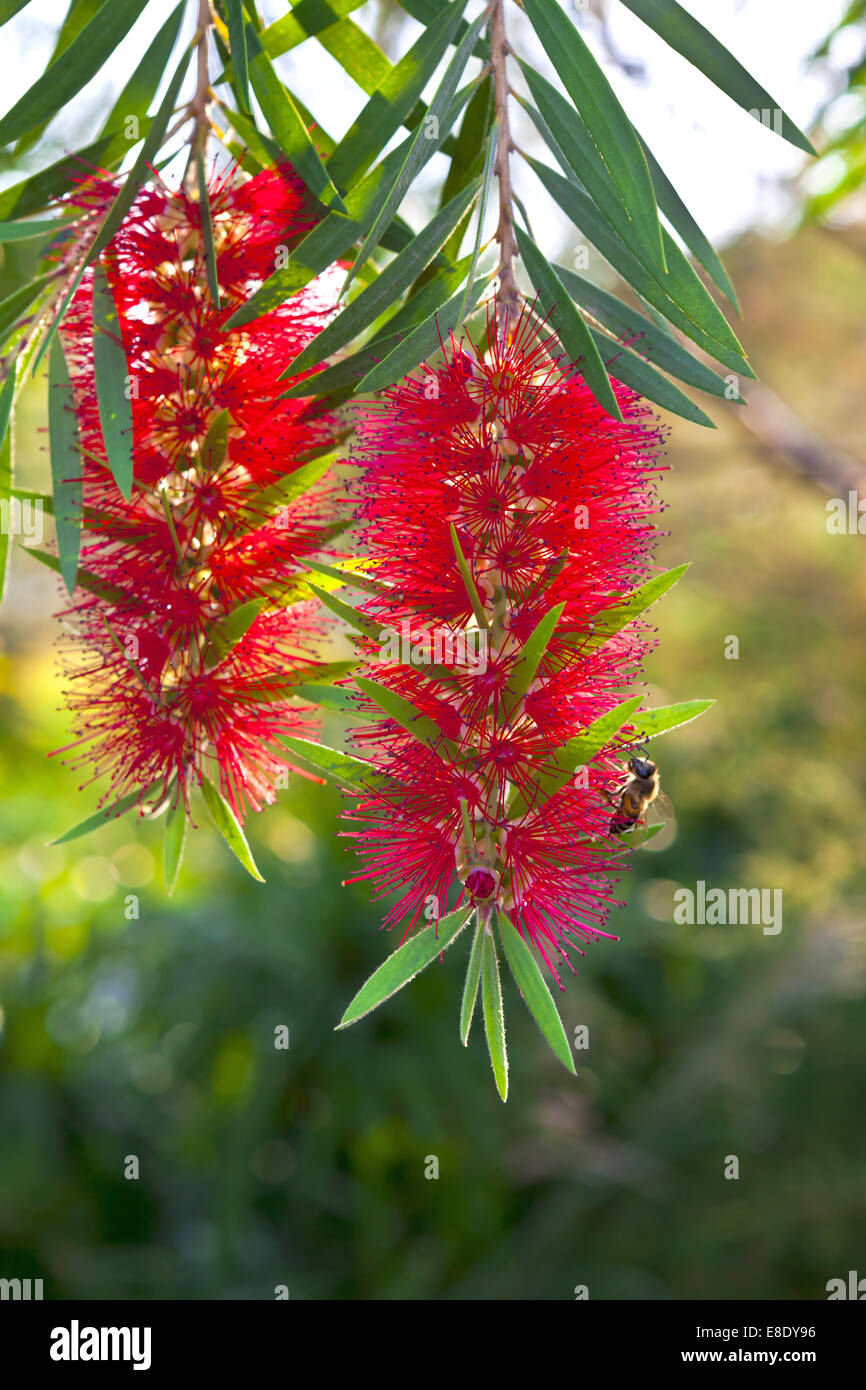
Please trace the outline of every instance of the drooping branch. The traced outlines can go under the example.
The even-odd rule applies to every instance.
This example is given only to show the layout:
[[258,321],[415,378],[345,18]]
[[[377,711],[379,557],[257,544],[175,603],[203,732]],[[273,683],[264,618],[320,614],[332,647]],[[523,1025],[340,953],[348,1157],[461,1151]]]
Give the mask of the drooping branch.
[[514,272],[514,260],[517,253],[517,246],[513,224],[513,198],[509,157],[514,149],[510,128],[508,104],[509,87],[507,71],[507,57],[509,50],[505,25],[505,0],[493,0],[490,15],[491,66],[493,71],[496,121],[497,154],[495,165],[499,194],[499,216],[495,236],[500,251],[499,284],[497,295],[497,326],[502,338],[507,337],[510,323],[519,313],[520,296]]
[[192,118],[195,124],[190,143],[194,150],[204,151],[209,131],[208,109],[210,98],[210,86],[208,56],[209,33],[213,22],[209,0],[198,0],[198,26],[196,40],[197,76],[195,91],[187,111],[188,118]]

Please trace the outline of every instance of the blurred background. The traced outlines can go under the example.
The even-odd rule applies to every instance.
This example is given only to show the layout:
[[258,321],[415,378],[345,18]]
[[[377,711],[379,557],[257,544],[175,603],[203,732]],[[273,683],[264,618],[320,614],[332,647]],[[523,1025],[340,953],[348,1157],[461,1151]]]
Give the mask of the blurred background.
[[[734,197],[719,171],[714,200],[702,207],[707,231],[730,238],[724,254],[742,302],[741,335],[761,381],[746,411],[702,398],[718,430],[671,421],[660,565],[693,561],[687,577],[654,612],[660,643],[649,664],[650,704],[712,695],[716,708],[654,748],[679,820],[633,860],[611,928],[622,939],[591,948],[558,1001],[568,1033],[589,1029],[575,1081],[556,1064],[506,979],[512,1083],[507,1107],[498,1100],[477,1018],[465,1053],[456,1034],[465,951],[461,945],[370,1018],[343,1034],[332,1031],[352,995],[389,949],[363,889],[340,886],[353,867],[338,831],[339,795],[298,781],[247,828],[266,886],[254,884],[209,831],[192,836],[174,899],[161,886],[161,826],[122,820],[68,846],[45,847],[96,805],[52,751],[69,738],[55,653],[58,586],[17,549],[0,626],[0,1277],[43,1278],[45,1298],[268,1299],[284,1284],[294,1299],[570,1299],[585,1284],[591,1299],[824,1299],[827,1280],[866,1269],[866,901],[863,694],[866,683],[866,537],[827,531],[827,499],[866,489],[866,205],[863,198],[866,4],[781,7],[765,2],[689,4],[749,66],[757,44],[754,72],[829,152],[804,178],[786,146],[779,168],[749,147],[750,174]],[[596,4],[582,23],[625,100],[663,107],[671,89],[642,33]],[[673,892],[702,880],[710,886],[782,889],[784,927],[674,925]],[[16,440],[19,485],[45,486],[46,384],[37,379],[25,400]],[[383,2],[358,13],[391,54],[405,51],[413,26]],[[26,268],[27,243],[14,245],[0,268],[0,296]],[[56,32],[63,6],[34,8],[32,44]],[[37,167],[65,137],[49,134],[26,167]],[[274,1050],[276,1026],[289,1028],[289,1050]],[[766,45],[777,28],[788,67]],[[688,166],[674,180],[691,203]],[[305,45],[283,71],[301,71]]]

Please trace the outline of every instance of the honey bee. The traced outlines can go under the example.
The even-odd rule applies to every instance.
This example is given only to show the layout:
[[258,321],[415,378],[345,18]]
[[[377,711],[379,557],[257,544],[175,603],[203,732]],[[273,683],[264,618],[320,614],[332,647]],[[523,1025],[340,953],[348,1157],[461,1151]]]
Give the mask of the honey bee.
[[660,789],[660,777],[657,765],[651,759],[632,756],[627,763],[629,776],[617,792],[616,806],[609,828],[611,834],[620,834],[646,826],[646,814],[651,806],[659,813],[662,820],[673,816],[673,808],[669,800]]

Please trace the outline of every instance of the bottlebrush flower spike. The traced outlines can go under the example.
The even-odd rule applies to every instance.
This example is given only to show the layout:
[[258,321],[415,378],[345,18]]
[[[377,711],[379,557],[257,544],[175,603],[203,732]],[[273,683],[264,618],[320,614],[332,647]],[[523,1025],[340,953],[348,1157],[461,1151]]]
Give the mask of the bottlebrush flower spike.
[[[93,322],[101,281],[88,271],[60,329],[70,375],[82,453],[85,535],[75,601],[63,615],[74,654],[68,700],[76,724],[74,764],[111,779],[102,807],[86,828],[135,805],[152,812],[168,805],[189,815],[191,789],[199,783],[218,826],[249,868],[254,870],[239,824],[247,811],[271,802],[288,766],[279,740],[315,730],[315,711],[292,703],[292,688],[324,674],[312,658],[324,624],[299,561],[322,550],[337,531],[333,489],[321,482],[336,442],[334,419],[312,418],[308,400],[285,398],[280,372],[330,319],[340,284],[336,268],[248,327],[230,330],[226,322],[311,224],[303,187],[287,165],[241,182],[235,170],[210,185],[205,210],[195,196],[156,183],[141,192],[96,270],[116,309],[115,352],[122,346],[131,409],[133,478],[128,501],[113,477],[98,351],[112,337]],[[115,190],[109,180],[85,184],[75,198],[97,223]],[[170,817],[168,877],[176,875],[185,821]]]
[[[558,982],[570,950],[602,938],[614,895],[610,874],[622,866],[623,840],[611,831],[625,754],[644,728],[639,696],[625,699],[651,643],[647,627],[632,620],[680,576],[681,569],[645,582],[654,541],[660,432],[655,418],[633,391],[615,383],[623,424],[606,413],[573,369],[563,374],[527,312],[504,345],[498,335],[486,359],[469,344],[452,341],[443,366],[391,389],[360,421],[364,533],[376,590],[359,608],[362,708],[370,721],[353,735],[362,763],[344,781],[355,784],[352,837],[375,895],[397,894],[385,926],[402,925],[403,944],[371,978],[347,1010],[342,1027],[362,1016],[438,955],[474,915],[476,926],[460,1024],[465,1043],[481,981],[485,1024],[497,1085],[505,1099],[507,1067],[494,927],[526,1002],[559,1059],[574,1072],[570,1047],[530,946],[537,950]],[[701,711],[656,711],[656,733]]]

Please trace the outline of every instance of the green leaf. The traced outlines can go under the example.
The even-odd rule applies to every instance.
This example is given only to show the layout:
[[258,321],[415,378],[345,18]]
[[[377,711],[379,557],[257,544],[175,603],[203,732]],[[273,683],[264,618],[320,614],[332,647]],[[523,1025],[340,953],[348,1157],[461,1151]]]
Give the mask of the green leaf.
[[395,994],[451,945],[464,928],[472,913],[471,905],[456,910],[438,922],[434,922],[412,936],[392,953],[369,978],[350,1003],[337,1027],[338,1030],[349,1026],[363,1017]]
[[205,263],[207,283],[211,299],[216,309],[220,308],[220,292],[218,279],[212,220],[203,152],[199,146],[196,153],[196,165],[201,223],[201,232]]
[[487,614],[477,589],[471,570],[461,545],[456,527],[452,521],[450,528],[450,536],[459,572],[472,610],[480,626],[486,630],[490,628]]
[[651,710],[643,710],[634,721],[638,734],[648,739],[657,737],[696,718],[715,704],[715,699],[688,701]]
[[390,586],[382,583],[369,576],[357,572],[357,568],[366,565],[370,562],[364,559],[349,560],[341,566],[333,566],[308,559],[298,561],[308,570],[339,580],[340,585],[375,594],[385,594],[391,591]]
[[622,207],[655,263],[664,273],[666,262],[653,184],[647,163],[633,127],[603,72],[580,34],[554,0],[524,0],[524,7],[533,27],[578,111],[619,194]]
[[498,1091],[503,1102],[507,1101],[508,1085],[508,1067],[505,1037],[505,1030],[498,962],[494,940],[489,925],[484,924],[481,971],[482,975],[482,1002],[486,1036],[491,1063]]
[[378,363],[359,381],[356,394],[373,394],[396,382],[439,349],[442,341],[458,329],[467,314],[475,307],[484,287],[483,281],[475,281],[467,295],[462,292],[454,296],[410,332]]
[[731,389],[728,383],[695,357],[661,326],[623,303],[601,288],[568,268],[558,265],[554,268],[573,298],[620,339],[638,339],[630,344],[631,350],[646,358],[655,366],[689,384],[720,398],[742,403],[742,397],[727,394]]
[[129,31],[145,7],[147,0],[106,0],[98,12],[62,54],[58,57],[0,121],[0,144],[7,145],[51,118],[97,74]]
[[[407,331],[426,324],[446,312],[451,301],[447,298],[463,284],[469,257],[447,270],[437,270],[421,289],[409,295],[395,312],[357,352],[318,372],[314,378],[305,378],[283,393],[289,397],[299,397],[313,389],[318,396],[349,385],[355,390],[359,382],[377,368],[370,363],[380,362],[406,341]],[[410,366],[417,366],[420,359],[416,356]]]
[[739,304],[734,287],[720,258],[686,206],[642,137],[636,131],[647,161],[653,181],[659,208],[735,309],[739,310]]
[[475,180],[432,219],[426,228],[386,267],[372,284],[366,288],[333,320],[314,339],[289,365],[282,374],[283,378],[294,375],[307,368],[314,366],[349,341],[378,318],[412,282],[434,256],[460,218],[478,194],[480,180]]
[[527,944],[505,914],[498,911],[499,927],[505,953],[511,972],[528,1008],[553,1052],[569,1072],[576,1074],[571,1049],[557,1009],[534,955]]
[[439,744],[443,739],[443,732],[435,721],[422,713],[408,700],[376,682],[362,677],[355,677],[355,683],[359,690],[381,709],[386,716],[396,722],[417,740],[426,746]]
[[466,1047],[476,1003],[481,972],[482,953],[485,931],[483,923],[478,922],[475,931],[465,979],[461,1005],[459,1032],[461,1042]]
[[147,49],[139,65],[117,99],[106,120],[101,135],[106,135],[121,130],[125,134],[130,117],[135,117],[140,123],[156,95],[180,32],[185,8],[184,0],[180,0]]
[[601,331],[590,329],[591,334],[610,376],[639,392],[643,396],[667,410],[704,427],[715,428],[713,420],[682,391],[659,372],[642,357]]
[[668,233],[663,232],[668,264],[668,275],[650,270],[633,257],[622,241],[612,233],[586,193],[575,180],[565,178],[529,157],[528,162],[557,204],[635,291],[717,360],[748,377],[755,377],[740,344],[720,310],[688,261]]
[[4,25],[8,21],[28,4],[30,0],[0,0],[0,26]]
[[226,329],[235,329],[276,307],[342,256],[369,227],[383,201],[408,146],[408,141],[390,154],[353,190],[346,195],[345,201],[348,217],[332,211],[319,221],[294,250],[288,265],[275,271],[264,283],[228,320]]
[[555,606],[540,620],[527,640],[509,677],[502,706],[503,722],[508,722],[527,693],[551,640],[557,624],[565,608],[565,602]]
[[244,111],[251,112],[249,85],[248,56],[243,5],[243,0],[226,0],[226,9],[228,18],[229,40],[233,71],[237,82],[238,98]]
[[204,800],[214,825],[240,863],[253,878],[261,882],[265,881],[254,861],[242,829],[229,805],[216,787],[206,776],[202,776],[201,785]]
[[364,716],[359,712],[357,704],[349,690],[327,685],[297,685],[288,693],[310,703],[315,704],[342,717],[363,720]]
[[[387,79],[392,69],[392,64],[380,47],[369,35],[349,18],[345,17],[321,30],[318,35],[319,43],[341,66],[366,94],[370,95]],[[300,8],[309,11],[312,7],[308,0],[305,8],[302,1]]]
[[381,240],[384,231],[393,219],[408,189],[419,170],[430,156],[429,145],[438,150],[448,133],[443,124],[445,113],[451,103],[471,49],[487,17],[484,12],[470,26],[457,48],[429,107],[423,123],[418,129],[410,146],[405,160],[384,203],[362,245],[343,287],[343,293],[365,262],[373,249]]
[[371,641],[379,643],[382,624],[369,618],[350,605],[310,583],[309,587],[318,599],[340,618],[366,637]]
[[163,858],[164,880],[167,893],[171,896],[177,883],[183,856],[188,823],[182,798],[178,791],[178,800],[169,810],[165,828],[163,846]]
[[528,102],[520,101],[564,171],[579,178],[607,223],[640,262],[652,267],[659,264],[659,250],[650,248],[623,203],[621,195],[600,152],[580,116],[563,96],[527,63],[520,64],[538,111]]
[[59,338],[54,338],[49,367],[49,402],[48,409],[50,449],[56,529],[60,571],[68,593],[73,594],[78,566],[82,518],[82,466],[79,435],[74,398],[64,352]]
[[688,564],[683,564],[650,579],[617,604],[604,610],[595,623],[592,635],[581,643],[581,650],[586,651],[602,645],[671,589],[689,568]]
[[202,660],[205,668],[212,668],[224,660],[260,615],[269,601],[265,598],[259,598],[240,605],[208,629],[208,637],[202,652]]
[[316,742],[283,734],[279,741],[304,762],[347,788],[373,791],[391,785],[393,780],[373,764]]
[[34,375],[80,283],[86,268],[100,256],[113,238],[152,168],[153,161],[165,134],[189,60],[189,49],[182,57],[165,93],[158,112],[151,123],[138,155],[119,192],[108,211],[86,256],[81,262],[37,354],[32,370]]
[[99,416],[109,469],[126,501],[130,498],[133,479],[133,424],[131,402],[128,396],[128,364],[122,340],[116,302],[102,261],[94,266],[93,287],[94,366]]
[[259,32],[259,39],[264,49],[272,59],[277,57],[303,42],[306,38],[315,36],[333,25],[341,18],[360,8],[367,0],[293,0],[293,9]]
[[[119,587],[105,583],[97,576],[79,566],[75,580],[76,586],[109,602],[119,602],[128,598],[127,592]],[[42,552],[29,546],[25,548],[25,553],[59,575],[62,575],[61,563],[59,559],[50,553]]]
[[[45,208],[55,199],[61,196],[80,181],[82,167],[112,169],[129,153],[131,143],[122,131],[99,137],[99,139],[75,153],[65,155],[53,164],[0,192],[0,218],[22,217]],[[151,122],[146,120],[142,122],[142,134],[146,134]]]
[[391,70],[382,84],[371,96],[357,119],[337,147],[329,162],[329,174],[339,186],[351,189],[406,119],[435,71],[453,36],[466,5],[466,0],[454,0],[451,4],[444,6],[434,22],[427,27],[407,54]]
[[525,231],[515,228],[520,253],[532,281],[539,295],[539,305],[542,317],[546,316],[555,330],[565,354],[572,364],[581,363],[581,375],[598,402],[613,418],[622,421],[622,415],[611,386],[604,364],[589,330],[557,275]]
[[252,27],[247,25],[247,41],[250,58],[249,71],[255,92],[272,133],[286,157],[311,192],[326,206],[332,206],[343,214],[346,210],[337,188],[322,161],[311,139],[306,126],[293,100],[277,76]]
[[49,272],[18,288],[0,302],[0,340],[9,336],[17,321],[39,297],[47,286],[54,281],[54,276]]
[[51,234],[73,224],[54,219],[37,221],[8,222],[0,223],[0,243],[6,243],[19,240],[35,238],[44,235]]
[[[0,503],[10,504],[13,494],[14,470],[14,431],[11,415],[17,378],[17,358],[12,363],[0,394]],[[4,594],[10,553],[12,525],[0,527],[0,601]]]
[[808,139],[781,109],[773,99],[720,42],[696,19],[674,0],[622,0],[625,5],[671,47],[685,58],[737,104],[749,112],[766,110],[780,111],[782,137],[806,153],[814,155],[816,151]]
[[568,782],[578,768],[586,764],[613,740],[641,703],[642,696],[638,695],[623,702],[591,724],[582,733],[552,751],[548,765],[536,777],[536,795],[530,802],[522,792],[516,791],[509,802],[507,810],[509,819],[516,820],[545,803]]
[[128,794],[106,807],[102,808],[50,843],[51,847],[72,841],[100,828],[113,820],[117,819],[139,804],[143,804],[145,798],[158,787],[162,785],[162,779],[157,779],[143,791],[137,790]]

